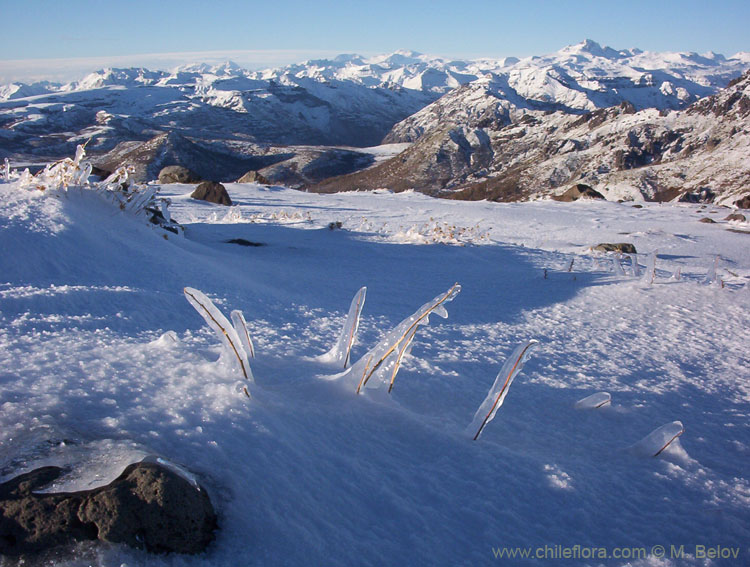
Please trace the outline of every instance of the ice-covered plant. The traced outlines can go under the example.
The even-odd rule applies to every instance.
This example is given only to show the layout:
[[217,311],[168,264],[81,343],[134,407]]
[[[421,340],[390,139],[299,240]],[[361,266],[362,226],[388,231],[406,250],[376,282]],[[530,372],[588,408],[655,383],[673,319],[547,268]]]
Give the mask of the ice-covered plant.
[[657,252],[656,250],[649,254],[648,257],[644,273],[642,277],[644,282],[650,285],[654,282],[656,273],[655,274],[655,269]]
[[254,346],[249,334],[246,321],[241,310],[233,310],[230,314],[233,326],[240,340],[240,342],[248,355],[253,359],[255,355]]
[[[240,327],[240,333],[226,318],[208,297],[199,290],[189,287],[184,287],[184,295],[188,301],[204,319],[209,326],[218,336],[223,347],[222,357],[237,367],[248,381],[255,382],[249,363],[246,348],[252,348],[244,319],[239,311],[233,312],[239,314],[234,317],[236,325]],[[244,337],[244,345],[240,334]]]
[[684,425],[679,421],[674,421],[657,428],[630,448],[630,451],[638,455],[656,457],[666,450],[674,441],[684,433]]
[[473,436],[473,440],[477,440],[486,426],[495,416],[498,410],[502,405],[512,383],[530,357],[532,350],[539,344],[535,339],[530,341],[520,344],[506,361],[497,376],[485,399],[476,412],[472,421],[467,430]]
[[719,262],[719,257],[720,256],[716,255],[713,260],[708,269],[703,281],[704,285],[716,284],[720,285],[721,283],[719,278],[717,278],[717,270]]
[[430,315],[434,313],[444,318],[448,316],[444,304],[454,299],[462,288],[457,282],[449,290],[426,303],[413,314],[401,322],[393,329],[372,349],[344,372],[331,378],[345,380],[355,387],[358,394],[365,388],[377,389],[388,383],[388,393],[392,391],[394,382],[403,358],[409,351],[419,326],[428,324]]
[[367,287],[361,287],[352,300],[352,301],[345,321],[337,341],[328,352],[318,357],[318,360],[339,365],[346,369],[349,363],[351,351],[353,345],[355,341],[359,326],[360,318],[366,295]]
[[[48,192],[60,192],[67,193],[72,187],[93,191],[114,204],[122,210],[145,219],[149,222],[173,233],[180,233],[183,228],[172,220],[168,212],[169,200],[157,197],[157,188],[153,186],[145,186],[129,183],[129,176],[132,170],[124,166],[120,167],[103,181],[93,183],[89,180],[92,170],[92,164],[85,160],[85,145],[78,145],[74,159],[67,158],[48,165],[36,175],[31,175],[26,169],[18,178],[18,186]],[[4,178],[8,181],[14,177],[7,160],[5,164]]]

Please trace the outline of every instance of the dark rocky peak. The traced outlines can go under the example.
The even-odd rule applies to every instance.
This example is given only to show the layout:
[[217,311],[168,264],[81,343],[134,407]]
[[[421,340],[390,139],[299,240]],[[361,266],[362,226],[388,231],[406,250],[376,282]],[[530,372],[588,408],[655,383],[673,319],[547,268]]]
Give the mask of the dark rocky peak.
[[692,115],[700,114],[705,115],[712,115],[719,118],[726,117],[733,117],[744,118],[750,115],[750,69],[730,82],[727,87],[723,89],[716,94],[701,99],[693,104],[686,110],[687,114]]

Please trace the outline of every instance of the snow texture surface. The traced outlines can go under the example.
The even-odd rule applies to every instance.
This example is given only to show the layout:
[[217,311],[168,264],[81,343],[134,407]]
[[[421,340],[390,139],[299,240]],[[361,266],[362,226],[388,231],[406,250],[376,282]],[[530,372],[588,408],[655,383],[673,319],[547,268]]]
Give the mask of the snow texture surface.
[[[606,558],[593,565],[714,565],[696,555],[695,545],[739,548],[737,565],[750,560],[750,361],[748,357],[750,310],[748,235],[727,223],[701,224],[702,216],[726,217],[727,209],[695,205],[541,201],[511,204],[439,201],[416,193],[363,192],[319,195],[248,184],[226,184],[235,206],[227,209],[188,198],[193,187],[175,184],[159,188],[184,236],[165,232],[89,190],[45,191],[0,182],[0,481],[45,464],[63,465],[69,472],[48,490],[78,490],[109,483],[128,463],[152,456],[166,460],[206,486],[219,511],[221,528],[209,552],[199,556],[152,556],[120,546],[81,546],[56,565],[200,566],[275,565],[495,565],[497,548],[550,546],[643,547],[684,545],[689,557]],[[367,298],[351,360],[359,360],[406,316],[459,281],[463,290],[450,305],[451,317],[418,330],[391,396],[360,395],[340,381],[319,379],[334,372],[317,358],[335,343],[356,290],[367,285]],[[222,353],[224,346],[182,295],[185,287],[201,290],[222,313],[241,310],[254,345],[252,399],[243,394],[245,379]],[[465,429],[494,377],[515,346],[533,337],[540,343],[514,382],[512,393],[478,443],[466,438]],[[653,258],[653,282],[613,268],[612,260],[589,249],[598,243],[628,241]],[[671,437],[679,420],[686,431],[657,456],[632,448],[665,424]],[[581,399],[607,391],[612,403],[578,412]],[[226,243],[239,237],[265,246],[249,247]],[[511,564],[555,564],[548,560],[516,559]],[[330,222],[342,222],[342,230],[328,230]]]

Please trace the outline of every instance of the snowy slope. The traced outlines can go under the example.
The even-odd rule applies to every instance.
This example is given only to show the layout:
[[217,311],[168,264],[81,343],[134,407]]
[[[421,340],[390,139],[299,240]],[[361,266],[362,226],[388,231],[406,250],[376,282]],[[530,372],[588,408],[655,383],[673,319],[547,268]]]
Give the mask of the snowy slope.
[[[208,553],[195,557],[153,557],[119,546],[78,546],[75,559],[56,561],[57,565],[476,565],[496,563],[496,550],[558,545],[653,550],[658,554],[636,561],[612,558],[595,561],[607,565],[709,565],[696,556],[696,545],[725,546],[747,561],[749,530],[750,377],[747,351],[750,263],[743,223],[700,224],[702,215],[722,220],[725,208],[647,204],[642,209],[610,202],[471,203],[436,200],[417,193],[362,192],[322,195],[244,184],[227,185],[236,207],[226,208],[188,199],[193,186],[165,185],[173,216],[186,227],[184,238],[160,232],[85,191],[43,192],[0,183],[0,229],[3,245],[0,290],[0,474],[5,478],[41,464],[68,463],[72,472],[53,489],[80,489],[108,482],[128,462],[154,452],[195,472],[219,507],[221,529]],[[341,371],[314,360],[332,346],[354,293],[364,284],[369,288],[352,360],[362,357],[391,327],[458,280],[463,290],[447,308],[451,316],[419,331],[390,396],[371,390],[359,396],[339,382],[321,379]],[[257,349],[251,400],[241,394],[242,380],[229,366],[216,365],[220,345],[182,295],[184,285],[202,289],[225,312],[243,310]],[[531,337],[541,346],[515,381],[502,409],[476,443],[464,431],[511,349]],[[638,246],[642,271],[658,249],[654,281],[616,273],[612,258],[594,257],[587,248],[601,241],[628,241]],[[659,457],[644,456],[633,447],[652,430],[679,419],[686,433]],[[612,406],[586,411],[574,409],[575,402],[600,390],[612,394]],[[692,558],[660,559],[655,546],[683,545]],[[251,248],[224,242],[235,237],[265,245]],[[701,283],[714,265],[717,277],[711,285]],[[549,564],[549,559],[510,561],[514,564]],[[339,220],[343,230],[326,228]],[[682,279],[669,279],[679,267]]]

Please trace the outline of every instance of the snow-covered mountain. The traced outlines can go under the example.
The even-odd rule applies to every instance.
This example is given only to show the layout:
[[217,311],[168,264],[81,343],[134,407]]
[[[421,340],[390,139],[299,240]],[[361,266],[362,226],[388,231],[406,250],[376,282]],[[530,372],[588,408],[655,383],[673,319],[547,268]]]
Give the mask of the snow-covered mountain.
[[[68,84],[9,85],[0,89],[0,157],[34,159],[65,156],[74,152],[75,145],[90,139],[88,151],[103,153],[122,143],[146,142],[166,133],[177,134],[225,155],[227,160],[206,159],[196,167],[207,169],[210,165],[238,159],[237,171],[243,168],[247,159],[268,154],[270,146],[285,146],[283,151],[294,157],[298,150],[286,146],[335,145],[366,147],[382,143],[425,142],[457,128],[479,138],[525,119],[556,113],[560,116],[581,115],[626,102],[636,110],[652,108],[662,111],[683,108],[698,99],[715,93],[750,65],[750,54],[740,53],[728,58],[714,53],[648,53],[636,49],[616,50],[587,40],[549,55],[538,57],[455,61],[405,51],[369,58],[353,55],[252,72],[231,63],[215,66],[199,64],[180,67],[170,72],[141,69],[105,69]],[[437,188],[454,186],[485,174],[486,167],[469,164],[471,172],[439,174]],[[213,178],[229,178],[226,170],[213,172]],[[413,171],[403,179],[413,180]]]
[[750,71],[713,96],[705,97],[680,112],[650,108],[638,111],[630,102],[579,114],[560,108],[554,112],[519,95],[504,79],[478,81],[453,91],[395,128],[392,134],[418,132],[421,118],[424,126],[416,142],[398,156],[369,170],[320,183],[315,189],[321,191],[385,188],[396,190],[412,189],[463,199],[517,200],[556,193],[560,187],[580,183],[589,185],[609,198],[668,200],[689,192],[708,190],[730,201],[738,198],[750,185],[750,166],[745,158],[750,152]]

